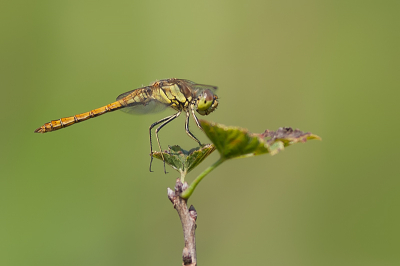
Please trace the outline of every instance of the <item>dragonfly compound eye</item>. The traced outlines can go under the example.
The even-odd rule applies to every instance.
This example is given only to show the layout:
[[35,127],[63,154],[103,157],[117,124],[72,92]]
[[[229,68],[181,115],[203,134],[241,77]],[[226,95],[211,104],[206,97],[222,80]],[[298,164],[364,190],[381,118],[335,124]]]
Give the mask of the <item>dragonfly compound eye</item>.
[[207,115],[215,110],[215,109],[218,105],[218,97],[211,92],[209,89],[202,91],[197,100],[197,107],[196,111],[200,114],[203,115]]

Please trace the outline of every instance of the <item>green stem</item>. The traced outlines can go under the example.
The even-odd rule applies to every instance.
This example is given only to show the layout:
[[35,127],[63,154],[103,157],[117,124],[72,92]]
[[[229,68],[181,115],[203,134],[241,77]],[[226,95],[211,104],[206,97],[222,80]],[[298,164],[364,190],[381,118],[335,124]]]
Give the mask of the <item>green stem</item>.
[[187,173],[186,171],[182,172],[184,171],[180,172],[181,176],[180,177],[181,182],[184,183],[185,177]]
[[186,199],[186,200],[191,196],[194,191],[196,187],[204,177],[208,174],[223,162],[226,160],[222,158],[221,158],[209,167],[198,176],[185,191],[181,194],[181,198]]

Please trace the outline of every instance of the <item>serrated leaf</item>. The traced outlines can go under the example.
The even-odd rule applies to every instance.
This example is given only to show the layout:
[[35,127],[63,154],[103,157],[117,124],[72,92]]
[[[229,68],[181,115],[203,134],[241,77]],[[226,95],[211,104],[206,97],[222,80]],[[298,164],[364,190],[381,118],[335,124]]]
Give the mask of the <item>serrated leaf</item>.
[[204,120],[200,120],[200,123],[204,131],[207,136],[215,146],[219,152],[222,158],[227,159],[235,158],[240,157],[245,157],[268,153],[268,146],[264,139],[259,136],[259,134],[251,134],[248,130],[237,127],[228,127],[220,124],[209,122]]
[[201,147],[194,148],[188,151],[184,150],[180,146],[176,145],[170,146],[167,151],[159,152],[153,152],[153,157],[162,160],[162,156],[164,157],[165,163],[169,165],[180,173],[182,181],[187,173],[194,169],[197,166],[207,157],[212,153],[215,149],[214,145],[210,144],[206,144]]
[[265,138],[270,138],[266,141],[270,144],[279,141],[283,142],[283,143],[285,147],[299,142],[305,142],[308,140],[314,139],[321,140],[321,138],[320,137],[309,132],[305,132],[301,131],[298,129],[293,130],[292,128],[288,127],[282,127],[277,130],[278,131],[273,131],[267,130],[263,133],[259,136]]
[[[309,139],[321,139],[317,136],[310,133],[305,133],[299,130],[294,130],[290,128],[280,128],[276,131],[271,131],[267,130],[261,134],[250,133],[247,129],[243,129],[238,127],[231,127],[203,120],[199,120],[204,131],[207,136],[215,146],[223,159],[229,159],[243,157],[249,157],[268,153],[274,155],[281,151],[285,147],[298,142],[304,142]],[[266,136],[270,139],[265,140]]]

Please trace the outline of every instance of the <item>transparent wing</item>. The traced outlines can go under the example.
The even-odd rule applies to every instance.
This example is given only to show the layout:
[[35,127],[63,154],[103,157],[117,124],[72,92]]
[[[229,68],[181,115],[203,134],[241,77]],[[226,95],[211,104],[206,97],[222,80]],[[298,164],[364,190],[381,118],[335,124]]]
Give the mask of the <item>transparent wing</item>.
[[151,113],[155,113],[163,111],[169,106],[155,100],[151,100],[145,105],[142,104],[138,105],[134,105],[130,106],[120,109],[121,111],[126,113],[138,115]]
[[137,90],[137,89],[133,90],[132,90],[124,93],[120,95],[116,98],[117,101],[123,98]]
[[218,87],[216,86],[202,84],[198,84],[194,82],[189,80],[181,79],[181,81],[185,83],[191,88],[195,91],[199,91],[198,92],[208,89],[215,93]]
[[[141,102],[135,102],[131,104],[124,108],[120,109],[121,111],[126,113],[138,115],[151,113],[155,113],[160,112],[164,110],[169,106],[156,100],[151,98],[147,98],[145,101]],[[135,91],[137,90],[133,90],[122,94],[117,97],[117,101],[129,95]]]

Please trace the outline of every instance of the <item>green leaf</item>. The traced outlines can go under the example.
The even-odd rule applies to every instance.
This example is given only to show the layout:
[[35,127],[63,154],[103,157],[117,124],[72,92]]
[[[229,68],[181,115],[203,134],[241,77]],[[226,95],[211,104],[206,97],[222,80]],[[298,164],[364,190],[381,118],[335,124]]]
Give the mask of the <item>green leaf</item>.
[[184,150],[180,146],[176,145],[172,146],[169,146],[168,150],[163,152],[156,152],[158,151],[153,152],[153,157],[161,160],[165,159],[165,163],[169,165],[180,173],[182,182],[184,181],[186,174],[192,170],[197,166],[207,157],[212,153],[215,149],[214,145],[210,144],[206,144],[201,147],[194,148],[188,151]]
[[267,143],[261,138],[259,134],[252,134],[248,132],[248,130],[237,127],[228,127],[220,124],[209,122],[204,120],[200,120],[200,123],[204,131],[207,136],[215,146],[219,152],[222,158],[227,159],[252,156],[262,154],[269,152]]
[[317,136],[310,133],[305,133],[299,130],[294,130],[291,128],[280,128],[276,131],[271,131],[267,130],[261,134],[250,133],[248,130],[237,127],[230,127],[215,123],[202,120],[199,121],[205,133],[219,152],[223,160],[228,159],[253,156],[268,153],[274,155],[283,150],[285,147],[298,142],[304,142],[309,139],[321,139]]

